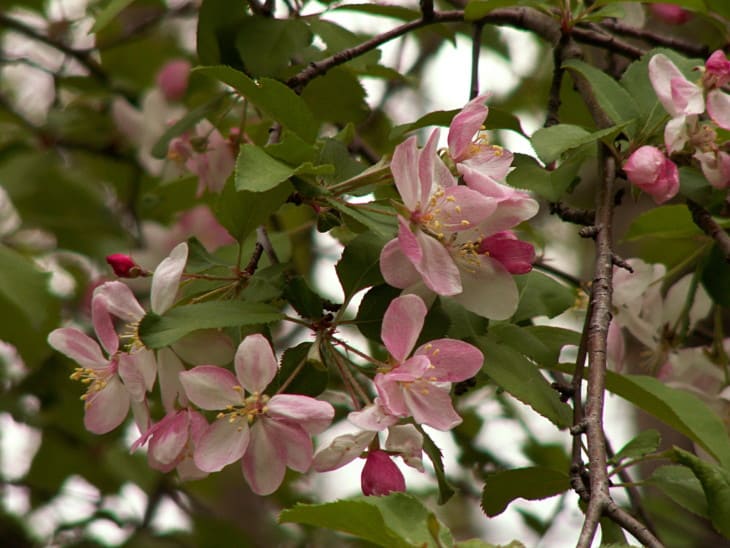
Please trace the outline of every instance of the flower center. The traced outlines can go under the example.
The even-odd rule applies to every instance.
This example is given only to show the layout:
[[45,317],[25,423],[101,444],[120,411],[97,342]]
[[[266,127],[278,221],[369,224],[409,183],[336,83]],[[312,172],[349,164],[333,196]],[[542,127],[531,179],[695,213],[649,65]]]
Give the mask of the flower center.
[[[230,424],[245,419],[250,425],[258,415],[266,414],[268,411],[268,406],[269,396],[256,392],[242,400],[242,405],[227,405],[224,411],[221,411],[216,417],[216,419],[222,419],[227,417]],[[235,385],[233,389],[243,394],[243,388]]]
[[79,381],[83,384],[87,385],[86,393],[79,398],[85,402],[85,407],[88,408],[91,404],[90,399],[97,393],[104,389],[108,384],[109,379],[114,373],[116,369],[113,364],[108,367],[97,369],[77,367],[70,376],[70,380]]

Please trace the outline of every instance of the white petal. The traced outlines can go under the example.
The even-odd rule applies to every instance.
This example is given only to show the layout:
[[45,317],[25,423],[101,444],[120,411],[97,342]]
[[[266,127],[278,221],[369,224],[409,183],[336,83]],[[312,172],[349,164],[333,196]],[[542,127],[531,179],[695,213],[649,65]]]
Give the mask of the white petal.
[[187,261],[188,251],[187,244],[184,242],[177,245],[163,261],[159,264],[152,277],[151,294],[151,307],[154,312],[158,314],[163,314],[174,304],[183,270]]

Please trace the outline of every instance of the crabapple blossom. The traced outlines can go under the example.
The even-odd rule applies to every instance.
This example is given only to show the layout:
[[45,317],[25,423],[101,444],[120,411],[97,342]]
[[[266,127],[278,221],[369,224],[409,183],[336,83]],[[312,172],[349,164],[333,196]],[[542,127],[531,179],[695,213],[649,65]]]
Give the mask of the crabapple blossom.
[[438,339],[421,346],[409,357],[421,332],[427,311],[424,302],[417,295],[404,295],[393,300],[384,314],[381,337],[394,363],[392,368],[379,372],[374,380],[381,404],[388,414],[398,417],[413,417],[416,422],[441,430],[449,430],[462,421],[454,409],[449,391],[449,383],[462,381],[474,376],[481,368],[484,356],[477,348],[465,342],[452,339]]
[[663,203],[674,197],[679,192],[679,174],[677,166],[656,147],[645,145],[634,151],[624,164],[623,169],[629,181],[634,185],[651,196],[657,205]]
[[368,452],[361,476],[361,486],[363,494],[367,496],[373,495],[378,496],[386,495],[392,492],[405,491],[406,487],[404,478],[402,473],[389,455],[385,452],[379,449],[375,449]]
[[511,274],[524,274],[529,273],[532,269],[532,264],[535,259],[535,254],[534,247],[527,242],[519,240],[515,234],[511,231],[501,231],[483,239],[480,243],[477,253],[489,256],[501,263],[507,270]]
[[202,409],[220,411],[215,420],[205,431],[196,445],[194,459],[196,466],[205,472],[214,472],[240,459],[244,476],[254,492],[263,495],[273,493],[283,481],[286,466],[303,473],[311,466],[313,450],[311,436],[323,431],[332,421],[334,410],[330,404],[307,396],[288,394],[267,395],[263,392],[277,373],[278,365],[271,346],[261,334],[248,335],[238,347],[234,360],[235,374],[220,367],[205,365],[180,373],[180,379],[190,401]]
[[112,269],[117,276],[123,278],[135,278],[143,275],[146,273],[129,255],[117,253],[106,256],[106,261],[112,268]]
[[193,452],[208,424],[204,417],[199,412],[187,408],[169,412],[159,421],[150,427],[131,447],[131,452],[148,442],[148,462],[151,468],[165,472],[169,472],[176,468],[182,480],[198,479],[207,476],[207,472],[200,470],[195,464],[193,458]]
[[178,101],[182,99],[186,93],[191,69],[191,65],[189,61],[182,59],[177,59],[168,62],[161,68],[156,77],[156,83],[158,87],[163,93],[165,97],[168,101]]

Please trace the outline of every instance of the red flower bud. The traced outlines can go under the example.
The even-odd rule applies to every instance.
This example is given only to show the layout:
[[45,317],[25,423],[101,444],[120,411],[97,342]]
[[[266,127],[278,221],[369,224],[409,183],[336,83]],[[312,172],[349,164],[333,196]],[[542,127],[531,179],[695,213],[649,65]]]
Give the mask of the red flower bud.
[[361,486],[363,494],[380,496],[388,494],[395,491],[405,491],[405,480],[400,470],[388,454],[380,450],[371,450],[368,453],[361,477]]
[[187,60],[173,60],[164,65],[157,75],[156,81],[158,86],[162,91],[165,97],[169,101],[178,101],[183,98],[187,90],[191,66]]
[[134,262],[134,261],[129,255],[121,254],[111,254],[106,257],[106,261],[110,265],[117,276],[121,278],[135,278],[146,274],[145,270]]
[[649,5],[649,8],[655,17],[668,24],[680,25],[685,23],[692,17],[692,13],[676,5],[665,3],[657,3]]

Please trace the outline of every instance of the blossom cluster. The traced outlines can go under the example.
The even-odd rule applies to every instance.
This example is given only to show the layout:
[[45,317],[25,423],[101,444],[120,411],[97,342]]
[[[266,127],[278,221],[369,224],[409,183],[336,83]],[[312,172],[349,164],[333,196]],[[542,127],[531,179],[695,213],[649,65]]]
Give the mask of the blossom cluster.
[[698,83],[688,80],[675,64],[665,54],[658,54],[652,57],[649,63],[649,78],[660,102],[671,118],[664,128],[664,152],[655,146],[645,145],[635,150],[622,167],[630,182],[651,195],[656,203],[662,203],[674,197],[679,191],[679,170],[670,157],[688,152],[698,164],[708,182],[717,189],[727,189],[730,185],[730,156],[719,136],[717,129],[730,130],[730,96],[722,89],[730,80],[730,62],[722,51],[718,50],[713,53],[700,68],[701,76]]

